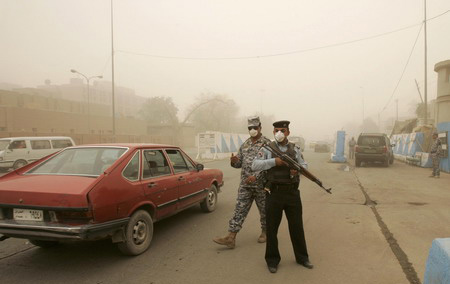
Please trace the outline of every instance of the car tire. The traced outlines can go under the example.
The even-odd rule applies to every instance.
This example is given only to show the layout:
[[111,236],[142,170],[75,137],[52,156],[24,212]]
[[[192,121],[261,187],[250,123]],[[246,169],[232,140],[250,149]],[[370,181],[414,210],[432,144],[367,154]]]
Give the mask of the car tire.
[[386,158],[383,162],[383,166],[385,167],[389,167],[390,164],[389,159],[390,158]]
[[360,159],[356,158],[355,159],[355,165],[356,167],[360,167],[361,166],[361,162]]
[[43,248],[49,248],[57,246],[59,243],[58,241],[54,241],[40,240],[34,240],[30,239],[29,242],[34,245]]
[[392,157],[391,156],[389,163],[392,165],[394,162],[394,158]]
[[28,164],[27,163],[25,160],[18,160],[14,162],[13,167],[14,170],[18,169]]
[[211,185],[204,200],[200,203],[200,206],[203,212],[209,213],[214,211],[216,209],[218,198],[217,189],[215,185]]
[[124,254],[133,256],[141,254],[146,251],[149,247],[151,243],[153,235],[153,221],[150,215],[147,211],[143,210],[137,210],[131,217],[126,227],[125,236],[125,241],[117,244],[120,251]]

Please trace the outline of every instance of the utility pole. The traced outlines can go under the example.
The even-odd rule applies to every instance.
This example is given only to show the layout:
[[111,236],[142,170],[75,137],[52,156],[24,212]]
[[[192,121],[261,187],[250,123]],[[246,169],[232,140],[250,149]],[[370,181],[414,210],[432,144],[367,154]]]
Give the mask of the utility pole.
[[424,116],[425,114],[424,120],[424,124],[427,125],[428,123],[428,119],[427,100],[427,23],[426,4],[426,0],[424,0]]
[[364,121],[365,117],[364,110],[364,88],[361,86],[360,85],[362,96],[362,119],[363,131],[364,129]]
[[380,118],[380,113],[378,113],[378,123],[379,131],[381,132]]
[[114,41],[113,22],[113,0],[111,0],[111,47],[112,67],[112,126],[113,142],[117,142],[115,137],[116,133],[115,118],[115,93],[114,74]]

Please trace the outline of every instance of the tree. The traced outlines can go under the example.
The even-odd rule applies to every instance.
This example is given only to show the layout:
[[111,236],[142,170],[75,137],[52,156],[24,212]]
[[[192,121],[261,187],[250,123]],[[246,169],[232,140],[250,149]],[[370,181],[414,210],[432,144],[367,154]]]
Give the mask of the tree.
[[228,98],[227,95],[212,93],[202,93],[189,108],[188,114],[183,122],[189,122],[193,124],[198,132],[208,131],[206,130],[214,131],[231,132],[235,131],[237,125],[237,116],[239,108],[234,100]]
[[425,116],[425,103],[421,102],[423,103],[418,103],[415,110],[415,115],[416,113],[417,118],[423,119]]
[[173,102],[172,97],[161,97],[152,97],[147,100],[139,111],[139,115],[142,119],[147,121],[153,124],[167,124],[174,125],[178,124],[178,119],[177,117],[178,109]]
[[373,120],[372,118],[366,118],[363,123],[361,127],[361,131],[359,132],[375,132],[375,133],[380,131],[378,126],[377,125]]

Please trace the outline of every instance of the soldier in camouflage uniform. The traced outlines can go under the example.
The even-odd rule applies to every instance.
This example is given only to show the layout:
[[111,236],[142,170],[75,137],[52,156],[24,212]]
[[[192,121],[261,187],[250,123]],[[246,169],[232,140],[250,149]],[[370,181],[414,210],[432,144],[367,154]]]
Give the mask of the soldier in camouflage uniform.
[[440,159],[442,152],[442,147],[440,139],[439,140],[438,135],[435,131],[432,136],[434,141],[430,152],[432,160],[432,164],[433,170],[432,175],[429,176],[439,178],[440,176]]
[[263,143],[270,143],[270,140],[261,135],[261,125],[259,117],[253,117],[248,119],[248,129],[251,137],[242,144],[237,155],[230,158],[231,166],[235,168],[242,168],[241,173],[241,179],[238,191],[238,195],[235,209],[233,217],[229,221],[229,232],[227,236],[213,239],[216,244],[225,245],[229,248],[234,248],[236,235],[240,230],[245,219],[252,205],[254,200],[259,210],[262,233],[258,239],[259,244],[266,242],[266,227],[264,183],[264,177],[261,171],[253,171],[251,168],[253,161],[261,148]]

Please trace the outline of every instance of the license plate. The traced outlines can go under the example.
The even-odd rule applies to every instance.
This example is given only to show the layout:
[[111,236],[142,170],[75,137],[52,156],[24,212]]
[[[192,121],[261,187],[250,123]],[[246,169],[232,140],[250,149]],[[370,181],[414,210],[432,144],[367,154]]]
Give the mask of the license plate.
[[365,153],[376,153],[376,150],[372,149],[367,149],[366,148]]
[[13,214],[14,220],[31,221],[43,221],[43,215],[44,215],[42,210],[22,209],[14,208],[13,210]]

